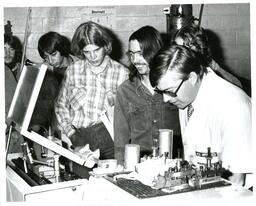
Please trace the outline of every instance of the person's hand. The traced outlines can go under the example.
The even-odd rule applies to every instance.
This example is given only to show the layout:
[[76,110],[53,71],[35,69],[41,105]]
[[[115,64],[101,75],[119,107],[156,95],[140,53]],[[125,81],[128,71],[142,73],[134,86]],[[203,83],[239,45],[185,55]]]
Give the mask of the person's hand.
[[73,152],[80,155],[82,153],[80,151],[84,148],[82,147],[86,147],[84,146],[78,146],[74,148]]
[[94,151],[91,151],[89,145],[89,144],[84,145],[86,146],[79,146],[75,148],[73,152],[83,159],[85,160],[85,164],[83,164],[87,167],[92,168],[95,164],[96,163],[98,162],[100,154],[100,150],[98,149]]

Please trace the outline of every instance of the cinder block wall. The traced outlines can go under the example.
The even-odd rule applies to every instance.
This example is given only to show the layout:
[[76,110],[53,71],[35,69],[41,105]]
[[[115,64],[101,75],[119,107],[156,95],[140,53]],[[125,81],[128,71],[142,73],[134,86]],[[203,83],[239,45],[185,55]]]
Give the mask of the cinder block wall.
[[[42,62],[37,50],[37,41],[41,35],[49,31],[55,31],[67,36],[70,40],[76,28],[82,23],[89,20],[96,21],[112,30],[121,44],[120,62],[127,64],[127,57],[124,55],[127,50],[128,39],[132,32],[145,25],[152,25],[162,33],[166,33],[166,18],[162,11],[162,9],[171,5],[132,5],[130,6],[123,6],[71,7],[33,7],[31,15],[32,19],[31,26],[31,33],[28,40],[27,56],[31,61]],[[206,29],[214,33],[221,47],[221,55],[219,50],[213,55],[218,56],[223,56],[224,58],[220,60],[231,72],[240,77],[251,79],[250,56],[250,4],[206,4],[204,7],[201,25]],[[12,29],[15,36],[16,34],[23,42],[28,8],[19,8],[4,8],[4,25],[9,19],[13,25]],[[195,4],[193,7],[193,16],[199,17],[200,4]]]

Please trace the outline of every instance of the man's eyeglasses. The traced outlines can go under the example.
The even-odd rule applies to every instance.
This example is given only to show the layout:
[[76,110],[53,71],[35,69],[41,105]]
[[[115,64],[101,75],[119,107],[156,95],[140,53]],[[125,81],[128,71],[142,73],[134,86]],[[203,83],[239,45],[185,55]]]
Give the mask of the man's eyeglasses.
[[137,55],[139,56],[137,57],[143,57],[143,55],[141,51],[131,52],[133,51],[128,51],[128,54],[130,58],[134,58],[136,54]]
[[160,94],[166,94],[172,97],[177,97],[177,93],[182,85],[184,81],[185,81],[189,78],[187,77],[185,78],[183,78],[181,82],[177,88],[174,92],[170,91],[167,90],[169,89],[161,90],[160,91],[157,87],[153,90],[156,92]]

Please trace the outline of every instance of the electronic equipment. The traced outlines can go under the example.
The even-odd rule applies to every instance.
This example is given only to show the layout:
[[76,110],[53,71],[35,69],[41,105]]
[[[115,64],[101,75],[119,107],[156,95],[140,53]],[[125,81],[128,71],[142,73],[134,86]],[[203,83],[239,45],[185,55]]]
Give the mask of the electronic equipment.
[[[160,174],[161,172],[155,177],[151,186],[143,184],[139,179],[129,177],[125,178],[125,176],[113,178],[107,177],[107,179],[119,187],[130,193],[138,198],[145,198],[187,192],[206,189],[216,187],[221,187],[231,185],[231,183],[222,178],[221,175],[224,170],[222,167],[221,161],[215,163],[211,163],[212,157],[217,156],[217,153],[211,153],[211,149],[207,147],[207,153],[196,152],[196,155],[202,157],[206,158],[206,164],[203,164],[197,167],[191,163],[186,161],[179,158],[175,159],[177,165],[171,166],[163,173],[165,174]],[[159,168],[159,162],[148,160],[151,162],[148,164],[156,164]],[[143,176],[144,171],[140,174],[138,174]],[[150,165],[153,167],[155,165]]]
[[[21,73],[14,96],[9,110],[6,122],[18,131],[20,134],[38,144],[75,162],[81,165],[84,165],[86,161],[85,160],[68,149],[64,148],[62,145],[56,144],[56,142],[50,140],[39,133],[34,131],[30,127],[30,123],[41,87],[43,83],[47,69],[46,65],[42,64],[40,67],[34,66],[24,66]],[[66,137],[66,139],[61,138],[63,142],[68,141]],[[65,143],[70,144],[70,141]],[[8,145],[7,147],[7,153],[8,151]]]
[[[71,143],[69,139],[62,136],[59,138],[55,137],[53,133],[49,132],[39,132],[40,130],[35,130],[30,126],[32,117],[45,77],[47,69],[47,65],[41,65],[25,65],[22,70],[10,107],[7,117],[6,122],[9,133],[6,146],[6,160],[7,165],[6,169],[7,179],[7,201],[26,201],[30,199],[38,198],[42,199],[54,196],[60,198],[64,198],[62,193],[66,191],[68,197],[76,199],[82,199],[83,193],[83,187],[87,184],[87,180],[82,179],[77,175],[72,172],[73,161],[79,165],[86,166],[89,158],[74,153],[72,148],[70,148]],[[24,137],[24,141],[21,146],[23,153],[12,153],[8,154],[9,143],[12,136],[13,129],[22,136]],[[34,148],[36,144],[38,148]]]
[[160,175],[154,180],[155,182],[154,187],[161,189],[163,188],[172,190],[179,188],[183,189],[186,188],[201,188],[202,185],[211,183],[216,182],[223,182],[221,175],[224,170],[222,167],[222,163],[223,162],[219,161],[215,163],[211,163],[212,156],[217,156],[217,153],[211,153],[211,149],[207,147],[207,153],[196,152],[197,157],[198,156],[207,158],[206,164],[202,164],[199,168],[192,164],[186,161],[179,159],[178,158],[176,162],[176,166],[165,171],[164,175]]

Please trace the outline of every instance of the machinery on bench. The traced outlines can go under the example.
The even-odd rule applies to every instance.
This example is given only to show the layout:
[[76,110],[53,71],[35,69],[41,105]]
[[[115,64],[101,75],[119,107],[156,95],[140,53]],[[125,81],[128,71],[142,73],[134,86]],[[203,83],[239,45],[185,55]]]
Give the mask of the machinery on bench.
[[197,156],[204,157],[206,158],[206,164],[203,164],[198,168],[193,164],[181,159],[180,158],[176,159],[176,166],[168,169],[164,174],[165,175],[160,175],[155,179],[155,183],[154,187],[158,189],[163,189],[163,188],[172,190],[183,189],[200,189],[204,185],[209,184],[209,187],[214,187],[221,183],[224,185],[222,186],[228,185],[221,177],[223,170],[221,161],[216,162],[211,164],[212,157],[217,155],[217,153],[211,153],[211,149],[209,146],[206,153],[195,152]]
[[154,146],[152,154],[148,157],[143,157],[140,163],[137,164],[134,172],[125,176],[123,175],[118,175],[111,178],[107,177],[108,180],[138,198],[145,198],[154,197],[200,190],[231,185],[232,184],[221,177],[221,176],[224,171],[221,160],[213,163],[212,162],[212,157],[217,157],[217,153],[211,152],[211,148],[209,146],[206,153],[196,152],[196,156],[201,157],[206,159],[206,163],[202,163],[198,168],[192,163],[182,159],[179,154],[177,159],[167,159],[168,154],[158,156],[158,152]]
[[[56,135],[52,132],[50,127],[48,130],[42,129],[34,130],[30,125],[31,120],[47,69],[47,65],[25,65],[21,73],[8,114],[6,121],[8,131],[6,149],[7,192],[7,201],[26,201],[32,199],[41,198],[45,199],[54,195],[54,197],[58,196],[63,199],[67,198],[72,199],[72,195],[76,200],[83,197],[83,189],[78,190],[88,184],[88,180],[80,177],[72,172],[72,162],[91,168],[96,163],[99,156],[99,152],[94,152],[90,151],[89,147],[84,147],[82,154],[75,153],[71,147],[71,143],[69,139],[62,135]],[[10,140],[14,131],[24,137],[24,141],[21,145],[22,153],[8,153]],[[65,190],[69,195],[63,195]]]
[[[62,156],[43,147],[42,148],[41,157],[35,154],[34,148],[29,146],[29,142],[25,141],[21,144],[22,150],[22,156],[15,158],[10,161],[14,164],[9,164],[9,166],[15,170],[20,176],[32,186],[40,185],[49,184],[78,179],[82,179],[70,170],[70,161]],[[55,141],[58,143],[61,141]]]

